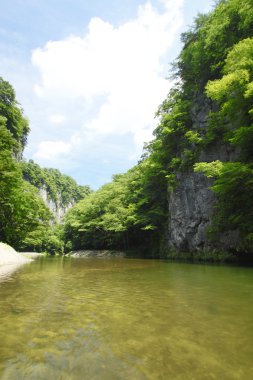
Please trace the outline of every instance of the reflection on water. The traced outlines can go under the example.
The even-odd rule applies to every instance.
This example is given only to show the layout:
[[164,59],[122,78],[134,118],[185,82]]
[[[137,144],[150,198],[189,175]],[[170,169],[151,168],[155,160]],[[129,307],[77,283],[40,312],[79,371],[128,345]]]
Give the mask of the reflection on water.
[[253,371],[253,272],[251,268],[240,268],[170,263],[148,260],[116,259],[83,259],[44,258],[25,266],[12,276],[11,281],[0,283],[0,379],[35,379],[68,379],[72,380],[83,379],[111,380],[118,379],[200,379],[251,379]]

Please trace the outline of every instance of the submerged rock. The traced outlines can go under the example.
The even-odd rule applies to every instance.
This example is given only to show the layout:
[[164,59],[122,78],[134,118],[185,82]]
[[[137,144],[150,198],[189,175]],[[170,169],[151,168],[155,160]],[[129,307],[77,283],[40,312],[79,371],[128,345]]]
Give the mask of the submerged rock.
[[76,258],[90,258],[95,257],[99,258],[116,257],[125,257],[125,253],[120,251],[101,250],[81,250],[79,251],[74,251],[70,252],[69,256]]

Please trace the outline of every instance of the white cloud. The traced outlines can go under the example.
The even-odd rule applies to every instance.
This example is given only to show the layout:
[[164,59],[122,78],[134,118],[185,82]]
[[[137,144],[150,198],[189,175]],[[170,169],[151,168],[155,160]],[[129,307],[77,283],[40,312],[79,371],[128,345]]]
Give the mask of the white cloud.
[[[32,54],[32,64],[39,74],[39,79],[34,86],[37,102],[40,106],[39,111],[34,113],[32,132],[30,138],[37,150],[31,154],[40,164],[55,167],[56,163],[60,169],[77,165],[80,172],[86,173],[94,163],[102,168],[104,162],[112,162],[111,173],[124,170],[132,165],[134,160],[138,160],[142,150],[143,143],[150,140],[156,123],[154,115],[159,105],[167,95],[171,83],[165,79],[168,74],[169,53],[182,25],[182,0],[161,0],[161,9],[155,8],[150,1],[139,7],[136,18],[116,26],[97,17],[90,20],[86,34],[82,36],[72,35],[63,40],[47,42],[44,47],[35,49]],[[102,173],[96,173],[100,177]]]
[[61,156],[65,156],[69,154],[72,148],[71,144],[66,143],[62,141],[43,141],[39,143],[39,144],[37,152],[34,154],[33,158],[36,159],[47,161],[51,161],[60,158]]
[[52,114],[51,116],[50,114],[49,121],[52,124],[56,124],[56,125],[64,123],[66,121],[66,117],[64,115],[60,114]]

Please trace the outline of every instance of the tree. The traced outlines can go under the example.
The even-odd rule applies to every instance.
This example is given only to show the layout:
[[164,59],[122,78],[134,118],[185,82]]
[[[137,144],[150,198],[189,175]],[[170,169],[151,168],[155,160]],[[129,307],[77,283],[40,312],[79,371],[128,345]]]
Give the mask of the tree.
[[16,142],[11,133],[6,127],[6,119],[0,116],[0,240],[8,243],[12,245],[16,248],[20,248],[24,239],[28,233],[36,229],[38,226],[48,224],[51,214],[40,197],[37,189],[25,181],[23,181],[21,167],[14,157],[13,152],[16,146]]
[[29,132],[28,120],[24,117],[23,112],[16,100],[15,92],[11,85],[0,77],[0,115],[6,118],[6,127],[10,132],[17,143],[15,146],[14,154],[18,155],[22,154],[25,145],[27,140],[27,136]]

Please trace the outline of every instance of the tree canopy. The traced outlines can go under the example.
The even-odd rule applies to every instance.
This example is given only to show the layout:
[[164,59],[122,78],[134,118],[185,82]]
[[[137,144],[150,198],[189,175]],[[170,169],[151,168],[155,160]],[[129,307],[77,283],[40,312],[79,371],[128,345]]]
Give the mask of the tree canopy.
[[15,146],[13,148],[15,154],[22,154],[24,147],[26,143],[29,130],[28,120],[24,117],[23,112],[18,103],[16,99],[15,91],[10,84],[1,77],[0,78],[0,115],[5,118],[6,122],[5,126],[9,130],[16,142]]

